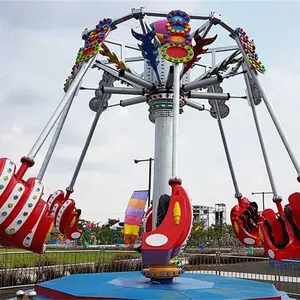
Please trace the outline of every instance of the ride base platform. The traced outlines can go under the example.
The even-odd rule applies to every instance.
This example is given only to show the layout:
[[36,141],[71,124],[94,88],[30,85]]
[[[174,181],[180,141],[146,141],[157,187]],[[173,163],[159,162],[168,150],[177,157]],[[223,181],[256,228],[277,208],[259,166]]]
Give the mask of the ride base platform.
[[113,272],[111,273],[77,274],[68,276],[42,283],[36,284],[35,289],[38,295],[37,300],[56,299],[121,299],[125,300],[138,299],[172,299],[176,300],[197,299],[211,299],[215,300],[234,299],[248,299],[281,300],[290,298],[284,293],[277,291],[273,284],[249,280],[239,279],[213,275],[185,273],[181,277],[174,279],[171,284],[150,283],[149,279],[144,278],[139,272]]

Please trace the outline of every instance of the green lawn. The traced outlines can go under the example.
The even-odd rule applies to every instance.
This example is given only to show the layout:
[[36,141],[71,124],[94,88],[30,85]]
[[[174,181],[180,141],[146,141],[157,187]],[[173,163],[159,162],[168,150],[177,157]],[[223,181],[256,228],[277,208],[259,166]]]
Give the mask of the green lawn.
[[[109,252],[101,250],[94,250],[90,251],[86,250],[66,250],[47,249],[44,255],[34,254],[30,252],[26,252],[16,249],[0,249],[0,269],[5,268],[31,267],[41,265],[62,265],[69,264],[92,263],[97,263],[101,264],[109,262],[114,260],[121,259],[137,258],[140,255],[136,253],[127,253],[129,252],[119,253]],[[2,253],[7,251],[7,254]]]

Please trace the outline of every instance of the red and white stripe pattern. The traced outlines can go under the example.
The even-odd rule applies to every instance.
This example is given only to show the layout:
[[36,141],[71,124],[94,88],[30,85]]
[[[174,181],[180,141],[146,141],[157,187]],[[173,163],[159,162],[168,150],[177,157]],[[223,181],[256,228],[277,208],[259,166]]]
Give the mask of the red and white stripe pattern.
[[66,238],[71,239],[77,239],[81,237],[82,232],[78,229],[77,225],[79,214],[75,208],[75,201],[71,199],[66,198],[62,190],[58,190],[49,197],[48,201],[48,205],[52,215],[54,219],[54,225],[56,229],[60,232],[65,235]]
[[45,249],[45,241],[54,218],[49,215],[49,211],[46,202],[42,199],[43,191],[43,185],[37,178],[31,178],[26,181],[22,179],[18,180],[15,175],[16,167],[12,161],[6,158],[1,158],[0,161],[0,241],[2,245],[7,245],[25,249],[38,253],[42,253]]

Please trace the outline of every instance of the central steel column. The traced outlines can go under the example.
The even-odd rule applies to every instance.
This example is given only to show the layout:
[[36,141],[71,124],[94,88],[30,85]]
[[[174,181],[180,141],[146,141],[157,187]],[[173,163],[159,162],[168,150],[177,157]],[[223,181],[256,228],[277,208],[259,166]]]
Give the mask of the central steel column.
[[[157,112],[155,119],[155,140],[154,163],[154,172],[153,195],[153,211],[157,212],[158,204],[159,199],[162,194],[166,194],[170,195],[171,189],[168,182],[172,175],[172,128],[173,128],[172,124],[173,114],[171,110],[167,111],[161,110]],[[153,215],[153,228],[157,227],[156,226],[156,214]]]
[[[172,164],[173,120],[173,90],[166,91],[165,86],[161,86],[155,93],[150,95],[148,103],[150,107],[149,112],[150,110],[149,118],[151,122],[155,123],[154,169],[153,189],[152,200],[153,215],[152,216],[152,229],[156,229],[158,201],[161,195],[166,194],[171,195],[171,188],[169,184],[169,180],[172,176]],[[165,83],[167,79],[169,69],[172,64],[168,62],[160,56],[158,62],[158,68],[160,77],[162,82]],[[150,67],[145,62],[145,79],[155,83],[156,80],[156,76]],[[189,79],[189,73],[181,80],[185,83],[188,83]]]
[[[158,94],[151,96],[149,103],[150,107],[150,113],[149,117],[151,122],[155,123],[155,135],[154,158],[154,166],[153,189],[152,202],[153,214],[153,218],[152,229],[156,228],[157,218],[157,213],[158,203],[159,199],[162,194],[166,194],[170,195],[171,189],[168,182],[172,175],[172,132],[173,128],[172,123],[173,116],[172,107],[172,98],[162,98],[152,100],[156,95],[159,96]],[[169,107],[167,107],[167,103],[169,103]]]

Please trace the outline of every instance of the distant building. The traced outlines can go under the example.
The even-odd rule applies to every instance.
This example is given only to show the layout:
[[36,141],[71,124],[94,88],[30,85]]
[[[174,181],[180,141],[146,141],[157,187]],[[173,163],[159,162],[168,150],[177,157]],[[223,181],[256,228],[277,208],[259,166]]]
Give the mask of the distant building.
[[215,206],[215,223],[216,225],[220,225],[226,223],[226,204],[224,203],[216,203]]
[[212,225],[221,224],[226,223],[226,204],[222,203],[217,203],[216,205],[215,203],[215,208],[209,206],[201,205],[192,205],[193,213],[193,220],[194,222],[198,222],[203,221],[205,224],[205,228],[206,228]]
[[211,215],[214,211],[213,212],[213,207],[206,206],[200,205],[192,205],[193,213],[193,220],[194,222],[198,222],[203,221],[205,225],[205,229],[206,228],[212,225],[212,221]]

